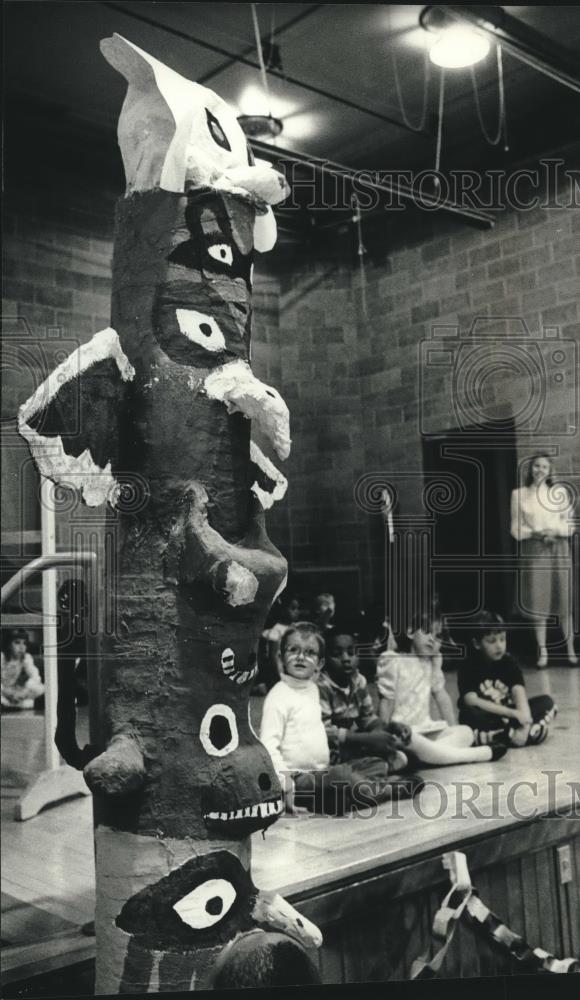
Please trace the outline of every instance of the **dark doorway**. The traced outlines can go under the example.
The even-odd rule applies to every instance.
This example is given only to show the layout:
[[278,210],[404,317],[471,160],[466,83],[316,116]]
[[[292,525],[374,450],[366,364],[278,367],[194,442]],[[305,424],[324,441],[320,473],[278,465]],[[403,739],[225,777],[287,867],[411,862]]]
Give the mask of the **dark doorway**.
[[443,612],[458,619],[468,617],[484,607],[498,611],[508,621],[512,615],[516,579],[514,565],[516,545],[510,533],[510,492],[517,487],[518,474],[515,427],[511,420],[502,430],[501,436],[484,427],[465,430],[449,430],[440,435],[423,439],[423,460],[426,485],[437,480],[453,482],[460,498],[446,512],[444,505],[436,510],[432,554],[433,586],[438,595]]

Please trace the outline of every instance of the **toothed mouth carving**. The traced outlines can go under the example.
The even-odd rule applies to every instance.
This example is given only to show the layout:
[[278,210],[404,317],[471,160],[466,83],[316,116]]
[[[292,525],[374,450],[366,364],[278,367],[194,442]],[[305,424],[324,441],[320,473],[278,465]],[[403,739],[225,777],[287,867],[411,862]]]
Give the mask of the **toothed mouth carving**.
[[268,509],[277,501],[283,498],[286,492],[288,484],[286,479],[261,450],[255,442],[250,440],[250,460],[257,468],[258,475],[251,488],[254,493],[258,498],[263,508]]
[[222,669],[224,673],[230,680],[234,681],[239,685],[245,684],[256,676],[258,672],[257,662],[254,666],[244,671],[238,670],[234,667],[229,665],[224,665]]
[[204,814],[204,820],[227,822],[228,821],[256,819],[270,819],[281,814],[284,807],[282,798],[278,798],[267,802],[245,807],[230,812],[212,811]]

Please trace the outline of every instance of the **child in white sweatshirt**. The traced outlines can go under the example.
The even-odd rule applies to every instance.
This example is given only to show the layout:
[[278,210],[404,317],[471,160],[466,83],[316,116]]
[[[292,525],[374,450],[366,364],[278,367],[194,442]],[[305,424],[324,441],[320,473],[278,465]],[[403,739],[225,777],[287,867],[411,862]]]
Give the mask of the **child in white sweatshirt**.
[[265,698],[260,737],[269,752],[285,792],[286,810],[292,814],[309,811],[340,815],[354,808],[369,806],[396,796],[409,797],[423,785],[414,775],[392,781],[389,777],[391,772],[405,766],[407,762],[405,755],[395,748],[393,739],[377,720],[377,730],[369,739],[368,751],[372,748],[373,756],[331,765],[327,735],[322,719],[318,686],[315,682],[325,658],[325,641],[313,623],[301,622],[290,627],[281,639],[280,654],[283,672],[280,680]]

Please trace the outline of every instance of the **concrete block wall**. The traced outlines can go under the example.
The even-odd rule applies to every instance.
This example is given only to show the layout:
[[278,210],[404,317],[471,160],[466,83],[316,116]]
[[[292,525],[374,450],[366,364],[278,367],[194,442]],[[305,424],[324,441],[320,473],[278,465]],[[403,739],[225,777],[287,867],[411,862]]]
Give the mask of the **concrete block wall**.
[[[255,264],[253,365],[257,375],[280,390],[290,407],[293,448],[289,461],[280,466],[289,479],[288,496],[267,515],[270,535],[295,568],[358,566],[365,603],[372,601],[381,567],[383,538],[379,515],[368,515],[355,501],[355,486],[362,475],[380,471],[422,473],[421,430],[446,431],[477,413],[474,379],[456,379],[456,363],[437,368],[428,361],[424,345],[439,336],[452,357],[458,358],[457,344],[478,319],[474,343],[489,343],[489,357],[481,368],[483,407],[488,418],[520,410],[530,395],[530,370],[545,372],[538,384],[544,405],[536,435],[517,439],[522,459],[539,445],[558,444],[560,470],[580,473],[578,435],[560,433],[576,421],[578,379],[571,344],[579,350],[580,209],[551,208],[499,213],[494,230],[480,231],[439,215],[408,213],[394,221],[387,214],[362,221],[366,246],[364,289],[351,233],[332,232],[319,246],[302,246],[291,252],[281,246]],[[10,198],[5,219],[4,349],[5,353],[4,433],[9,431],[11,415],[60,358],[108,323],[114,196],[108,189],[85,189],[71,182],[30,194],[30,190]],[[557,327],[564,342],[562,360],[555,362],[541,329]],[[412,485],[400,499],[407,513],[419,512],[419,491]],[[521,321],[529,331],[529,352],[522,342]]]
[[[418,213],[393,225],[387,215],[363,223],[363,239],[373,250],[367,255],[363,279],[351,241],[343,239],[342,250],[320,251],[298,265],[290,261],[281,279],[280,318],[282,389],[291,403],[294,442],[289,495],[289,554],[294,566],[324,561],[332,566],[359,560],[365,602],[376,600],[383,572],[384,538],[380,516],[362,512],[354,497],[359,476],[380,473],[401,478],[401,512],[421,515],[422,432],[436,433],[514,415],[518,429],[518,454],[521,461],[539,448],[556,446],[560,471],[580,475],[578,405],[580,338],[580,208],[553,207],[524,212],[501,211],[492,231],[476,230],[459,221]],[[450,360],[441,368],[432,363],[426,349],[439,339]],[[559,191],[559,204],[565,203],[565,192]]]
[[[110,322],[110,280],[114,203],[114,194],[102,188],[81,187],[71,179],[46,177],[42,187],[10,192],[4,205],[2,350],[3,354],[2,448],[3,454],[2,495],[3,531],[38,530],[40,526],[39,476],[26,444],[17,433],[15,417],[19,407],[63,359]],[[98,553],[101,582],[104,569],[104,510],[87,508],[72,494],[58,489],[52,493],[56,512],[57,547],[68,550],[84,547]],[[58,571],[60,580],[69,571]]]
[[[13,191],[5,202],[4,231],[2,345],[3,349],[2,440],[3,461],[2,506],[4,531],[37,530],[40,526],[38,474],[26,444],[16,432],[16,415],[20,406],[64,358],[110,322],[111,269],[116,192],[90,183],[81,188],[73,178],[46,177],[42,190]],[[266,258],[257,258],[255,271],[253,364],[258,377],[280,388],[281,369],[278,337],[279,281],[267,271]],[[60,548],[71,548],[81,537],[93,542],[95,532],[102,532],[103,510],[91,510],[60,491],[57,495],[61,509],[56,521]],[[277,513],[280,543],[288,539],[287,510]]]
[[353,502],[353,484],[363,471],[365,446],[362,396],[360,392],[356,315],[349,258],[340,257],[319,261],[314,253],[306,256],[299,253],[284,264],[280,272],[280,339],[281,389],[291,412],[292,453],[288,462],[287,532],[274,535],[290,559],[291,568],[299,570],[305,567],[361,567],[368,564],[368,535],[365,517]]

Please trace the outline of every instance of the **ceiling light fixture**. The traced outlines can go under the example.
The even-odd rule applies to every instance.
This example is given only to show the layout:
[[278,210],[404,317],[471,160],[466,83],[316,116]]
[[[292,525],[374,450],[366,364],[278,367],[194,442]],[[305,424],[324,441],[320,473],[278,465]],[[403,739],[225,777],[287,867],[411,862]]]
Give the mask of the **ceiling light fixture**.
[[445,11],[435,6],[427,6],[422,11],[419,18],[420,25],[427,31],[435,33],[437,37],[429,51],[429,56],[432,63],[444,69],[456,69],[472,66],[484,59],[490,50],[489,40],[482,34],[467,25],[459,23]]
[[[274,139],[281,134],[283,127],[282,121],[272,115],[271,98],[267,75],[267,69],[264,57],[263,45],[260,33],[256,5],[252,2],[251,9],[253,26],[262,82],[262,99],[260,103],[265,102],[267,114],[253,104],[251,108],[251,113],[238,116],[238,121],[247,138],[256,140],[261,139]],[[279,48],[276,46],[276,53],[279,66],[281,67],[281,62]],[[273,46],[270,44],[270,55]]]
[[259,114],[252,115],[242,115],[238,116],[238,121],[246,137],[250,139],[259,139],[263,140],[275,138],[281,134],[283,130],[283,124],[281,120],[271,115]]
[[462,68],[474,65],[486,57],[490,49],[489,41],[470,28],[459,26],[444,29],[440,36],[430,48],[429,55],[431,62],[442,68]]

